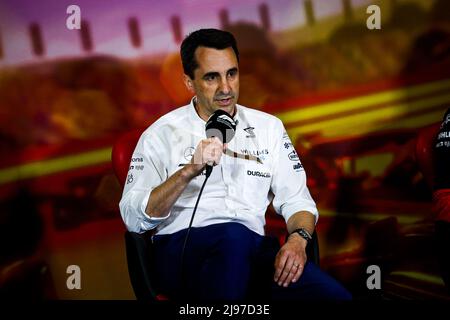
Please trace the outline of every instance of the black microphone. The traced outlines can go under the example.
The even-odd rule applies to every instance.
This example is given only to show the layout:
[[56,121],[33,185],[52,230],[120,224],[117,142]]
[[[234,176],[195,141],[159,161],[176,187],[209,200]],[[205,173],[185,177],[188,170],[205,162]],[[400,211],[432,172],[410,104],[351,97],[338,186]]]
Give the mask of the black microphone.
[[[230,114],[220,109],[218,109],[210,116],[206,123],[205,128],[207,138],[216,137],[224,143],[228,143],[232,140],[235,134],[236,127],[236,123],[233,119]],[[212,173],[213,166],[208,164],[206,166],[206,178]]]

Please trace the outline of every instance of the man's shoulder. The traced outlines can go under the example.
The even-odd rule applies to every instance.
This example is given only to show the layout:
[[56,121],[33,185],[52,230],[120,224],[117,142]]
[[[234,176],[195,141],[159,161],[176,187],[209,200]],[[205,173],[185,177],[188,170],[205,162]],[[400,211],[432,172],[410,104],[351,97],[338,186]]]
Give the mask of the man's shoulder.
[[177,108],[165,114],[159,118],[148,127],[144,132],[144,134],[150,134],[154,132],[158,132],[166,128],[176,126],[185,121],[188,116],[188,109],[189,105],[185,105]]
[[279,125],[283,122],[277,117],[273,115],[263,111],[239,105],[239,106],[241,110],[244,114],[247,119],[251,119],[252,121],[256,121],[260,123],[262,123],[266,125]]

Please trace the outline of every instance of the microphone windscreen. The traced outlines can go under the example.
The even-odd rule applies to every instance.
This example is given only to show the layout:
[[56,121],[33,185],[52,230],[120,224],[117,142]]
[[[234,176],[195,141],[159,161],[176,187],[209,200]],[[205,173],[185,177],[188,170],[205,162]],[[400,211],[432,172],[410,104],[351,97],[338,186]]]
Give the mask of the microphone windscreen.
[[207,122],[205,126],[206,135],[208,138],[212,137],[216,137],[220,139],[223,143],[227,143],[231,141],[235,134],[236,127],[236,123],[228,113],[220,109],[218,109],[211,115]]

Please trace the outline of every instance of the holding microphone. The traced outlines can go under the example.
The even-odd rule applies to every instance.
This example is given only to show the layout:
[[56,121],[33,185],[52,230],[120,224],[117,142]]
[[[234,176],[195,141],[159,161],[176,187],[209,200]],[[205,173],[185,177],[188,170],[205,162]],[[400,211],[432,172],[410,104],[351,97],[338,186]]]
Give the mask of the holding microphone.
[[[227,151],[226,150],[226,144],[230,142],[233,138],[235,134],[236,127],[236,123],[228,113],[220,109],[218,109],[211,115],[206,124],[205,129],[207,137],[211,139],[218,138],[223,146],[223,152]],[[219,163],[208,163],[206,167],[206,175],[208,178],[212,171],[214,165]],[[220,160],[221,153],[218,159]]]
[[220,109],[218,109],[210,116],[205,126],[205,130],[207,138],[201,141],[198,145],[192,158],[191,163],[197,165],[198,170],[198,174],[203,170],[206,163],[206,177],[208,178],[212,172],[213,166],[219,164],[222,154],[226,149],[226,144],[232,140],[235,134],[236,123],[228,113]]

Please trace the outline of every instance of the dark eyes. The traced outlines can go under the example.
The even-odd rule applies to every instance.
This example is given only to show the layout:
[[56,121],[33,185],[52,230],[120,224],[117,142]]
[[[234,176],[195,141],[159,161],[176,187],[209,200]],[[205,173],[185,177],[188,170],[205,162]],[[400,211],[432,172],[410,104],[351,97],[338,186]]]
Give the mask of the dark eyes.
[[[219,75],[215,74],[212,74],[204,76],[204,80],[209,82],[217,80],[219,77]],[[237,70],[232,70],[228,72],[227,75],[228,78],[232,78],[236,76],[238,72]]]
[[228,72],[228,76],[230,77],[234,77],[237,73],[237,70],[232,70]]
[[215,75],[208,75],[203,78],[207,81],[212,81],[216,79],[218,77]]

